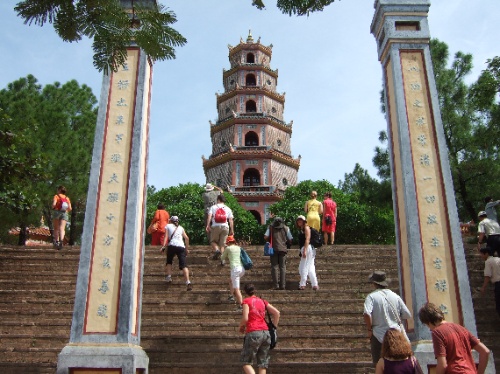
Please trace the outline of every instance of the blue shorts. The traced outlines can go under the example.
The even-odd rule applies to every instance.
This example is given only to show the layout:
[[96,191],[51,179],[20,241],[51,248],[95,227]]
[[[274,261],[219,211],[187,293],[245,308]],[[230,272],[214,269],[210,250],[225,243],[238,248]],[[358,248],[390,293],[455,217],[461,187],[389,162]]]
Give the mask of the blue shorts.
[[255,331],[245,334],[243,349],[241,355],[240,362],[246,365],[252,365],[254,358],[255,358],[257,362],[257,366],[260,368],[267,368],[269,363],[269,352],[271,341],[269,331],[265,330],[261,330],[259,331]]

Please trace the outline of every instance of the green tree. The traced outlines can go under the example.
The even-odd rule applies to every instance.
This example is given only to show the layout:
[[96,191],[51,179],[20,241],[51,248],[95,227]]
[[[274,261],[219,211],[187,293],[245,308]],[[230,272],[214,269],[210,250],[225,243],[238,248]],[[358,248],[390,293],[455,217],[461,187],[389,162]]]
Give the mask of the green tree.
[[[151,221],[158,204],[162,203],[171,216],[175,215],[179,217],[180,223],[185,229],[189,237],[192,244],[206,244],[206,237],[204,217],[204,209],[202,195],[204,191],[204,187],[198,184],[191,183],[174,186],[157,191],[153,186],[148,186],[147,215],[147,222]],[[249,212],[243,209],[234,197],[230,194],[225,192],[226,204],[232,209],[234,216],[235,237],[240,240],[244,240],[251,243],[259,243],[264,232],[262,226],[258,224],[253,215]],[[151,243],[149,234],[146,239],[147,243]]]
[[394,223],[392,209],[375,205],[364,201],[355,193],[347,193],[336,187],[326,180],[314,181],[308,180],[287,188],[281,201],[271,206],[270,210],[274,215],[282,217],[292,230],[295,242],[297,238],[297,231],[294,224],[297,215],[305,215],[304,208],[305,203],[309,198],[311,191],[315,190],[322,197],[328,191],[332,193],[332,198],[337,204],[338,213],[336,238],[335,242],[339,244],[385,244],[394,243]]
[[[277,0],[277,6],[283,14],[302,16],[310,13],[324,10],[324,8],[334,2],[336,0]],[[252,5],[253,5],[260,9],[264,9],[266,4],[261,0],[252,0]]]
[[[500,106],[497,95],[500,90],[500,57],[488,60],[488,66],[473,84],[466,84],[465,79],[472,72],[473,55],[457,52],[449,68],[449,50],[446,44],[436,39],[431,39],[430,46],[442,120],[459,216],[461,220],[468,221],[475,218],[478,211],[484,209],[484,195],[500,196],[500,187],[497,182],[500,176],[499,152],[500,148]],[[377,147],[373,161],[379,172],[378,174],[384,181],[389,170],[389,158],[387,147]],[[387,139],[386,132],[381,132],[379,139],[384,145]],[[386,111],[382,103],[382,113]]]
[[183,46],[186,42],[185,38],[170,26],[177,21],[174,13],[155,1],[140,0],[132,1],[132,8],[130,12],[123,8],[118,0],[25,0],[17,3],[15,10],[24,20],[26,24],[43,26],[46,22],[53,24],[56,32],[66,42],[77,42],[84,37],[93,38],[94,66],[100,71],[108,72],[110,69],[115,71],[125,63],[127,54],[126,48],[134,43],[142,48],[153,61],[175,58],[175,47]]
[[[39,222],[42,213],[47,223],[51,226],[51,211],[52,197],[55,193],[57,185],[66,185],[73,207],[71,218],[70,244],[80,235],[83,216],[84,204],[86,198],[94,132],[97,115],[96,100],[89,87],[71,81],[61,86],[59,82],[42,88],[31,74],[8,85],[6,89],[0,90],[0,108],[6,116],[4,132],[11,135],[1,137],[8,147],[1,150],[7,154],[0,164],[2,168],[2,185],[0,189],[0,197],[3,207],[16,217],[21,229],[32,223]],[[25,238],[20,235],[20,244],[24,244]]]
[[490,65],[490,69],[482,72],[477,81],[469,85],[465,84],[465,79],[472,69],[472,54],[456,53],[450,67],[448,67],[449,54],[447,45],[434,38],[430,45],[442,119],[460,218],[463,220],[474,219],[478,210],[482,210],[484,206],[484,195],[500,195],[500,188],[497,182],[500,176],[499,152],[500,148],[500,137],[497,95],[500,79],[495,73],[495,66],[494,62]]

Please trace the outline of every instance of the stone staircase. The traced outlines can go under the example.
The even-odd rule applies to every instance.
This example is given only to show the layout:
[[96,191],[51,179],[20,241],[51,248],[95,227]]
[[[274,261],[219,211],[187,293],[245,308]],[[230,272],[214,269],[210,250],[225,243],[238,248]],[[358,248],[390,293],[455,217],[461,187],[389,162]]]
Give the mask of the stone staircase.
[[[362,316],[364,298],[372,289],[366,280],[373,269],[385,270],[392,280],[391,287],[398,290],[396,250],[391,246],[335,246],[321,248],[317,253],[316,264],[320,287],[320,291],[298,290],[298,249],[292,249],[288,257],[287,291],[271,291],[269,259],[261,255],[261,247],[246,248],[254,262],[254,268],[243,277],[242,284],[253,281],[260,295],[281,310],[278,347],[273,351],[268,373],[374,373]],[[237,331],[241,313],[236,311],[236,305],[228,300],[229,266],[222,267],[215,261],[210,260],[208,247],[197,247],[191,250],[188,258],[194,290],[186,291],[182,275],[175,270],[172,284],[164,283],[164,258],[155,247],[147,247],[146,252],[142,317],[141,345],[150,357],[150,373],[188,374],[209,373],[237,374],[242,372],[239,357],[243,338]],[[68,343],[79,255],[77,248],[59,250],[37,248],[0,247],[0,373],[55,373],[58,352]],[[466,249],[473,292],[479,336],[486,345],[496,352],[500,352],[500,329],[499,318],[495,312],[492,293],[482,298],[475,289],[482,284],[482,262],[472,247]],[[497,359],[497,371],[500,363]]]

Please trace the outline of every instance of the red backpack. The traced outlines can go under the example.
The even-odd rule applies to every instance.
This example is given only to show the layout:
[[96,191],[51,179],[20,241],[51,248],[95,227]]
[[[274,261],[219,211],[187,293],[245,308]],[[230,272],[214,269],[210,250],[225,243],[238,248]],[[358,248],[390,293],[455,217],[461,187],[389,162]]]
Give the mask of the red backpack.
[[227,215],[225,209],[222,207],[217,206],[218,208],[215,213],[214,219],[215,223],[226,223],[227,221]]
[[69,207],[69,201],[67,197],[66,196],[62,197],[62,196],[58,194],[58,201],[57,201],[55,209],[59,211],[66,211]]

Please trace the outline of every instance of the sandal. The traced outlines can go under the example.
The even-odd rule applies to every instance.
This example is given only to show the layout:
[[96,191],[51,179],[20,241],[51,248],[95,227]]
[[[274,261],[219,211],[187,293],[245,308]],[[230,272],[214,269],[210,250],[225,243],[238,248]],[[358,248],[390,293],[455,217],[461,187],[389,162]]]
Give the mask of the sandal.
[[298,290],[305,290],[305,287],[304,286],[300,286],[299,285]]
[[319,290],[319,287],[317,286],[315,286],[311,288],[315,291]]

